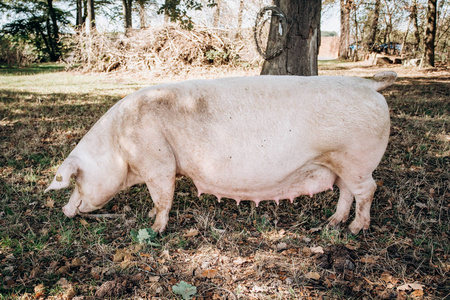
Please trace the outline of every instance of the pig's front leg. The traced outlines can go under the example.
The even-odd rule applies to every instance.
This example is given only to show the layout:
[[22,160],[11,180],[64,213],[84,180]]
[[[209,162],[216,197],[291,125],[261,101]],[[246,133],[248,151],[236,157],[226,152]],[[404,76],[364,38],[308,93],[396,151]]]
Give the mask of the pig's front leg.
[[169,212],[172,206],[175,186],[175,176],[164,176],[157,178],[153,178],[146,181],[147,186],[154,204],[154,208],[150,211],[149,216],[150,218],[156,217],[152,229],[156,232],[162,233],[165,229],[168,221]]

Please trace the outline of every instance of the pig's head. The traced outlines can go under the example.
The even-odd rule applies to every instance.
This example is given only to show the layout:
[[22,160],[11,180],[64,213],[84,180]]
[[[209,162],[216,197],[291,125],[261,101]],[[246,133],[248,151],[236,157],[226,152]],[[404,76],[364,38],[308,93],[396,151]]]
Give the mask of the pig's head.
[[63,208],[64,214],[69,217],[73,217],[77,214],[90,212],[103,207],[115,194],[127,186],[127,166],[120,159],[112,160],[110,158],[106,160],[95,160],[84,159],[78,156],[70,155],[62,164],[59,168],[51,184],[45,191],[56,190],[69,187],[71,178],[75,176],[75,188],[68,203]]

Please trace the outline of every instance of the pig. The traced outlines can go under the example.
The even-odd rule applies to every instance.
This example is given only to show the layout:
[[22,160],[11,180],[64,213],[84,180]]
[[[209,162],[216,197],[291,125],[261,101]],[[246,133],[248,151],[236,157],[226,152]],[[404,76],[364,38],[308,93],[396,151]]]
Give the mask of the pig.
[[86,134],[61,165],[46,192],[68,187],[72,176],[76,178],[74,191],[63,210],[67,218],[90,212],[102,207],[120,191],[139,183],[146,183],[154,205],[148,216],[155,219],[152,229],[160,233],[165,230],[174,195],[176,176],[190,177],[198,190],[198,195],[206,193],[215,195],[219,201],[223,198],[235,199],[238,205],[242,200],[252,200],[258,205],[260,201],[288,199],[292,202],[298,195],[313,195],[338,186],[339,196],[336,211],[329,219],[329,225],[334,226],[347,221],[355,197],[355,217],[348,229],[355,234],[370,227],[370,208],[376,187],[372,174],[382,158],[388,143],[390,127],[389,110],[385,99],[378,91],[394,83],[396,72],[382,72],[369,79],[338,76],[262,76],[205,80],[195,80],[151,86],[132,93],[115,104]]

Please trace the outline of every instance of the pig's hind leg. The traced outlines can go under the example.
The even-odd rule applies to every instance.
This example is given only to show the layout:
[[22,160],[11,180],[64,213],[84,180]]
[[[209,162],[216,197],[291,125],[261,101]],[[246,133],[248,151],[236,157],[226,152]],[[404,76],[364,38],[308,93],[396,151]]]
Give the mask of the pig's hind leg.
[[335,183],[339,189],[339,198],[337,206],[336,211],[329,219],[329,225],[335,227],[342,222],[346,222],[348,220],[349,214],[353,200],[353,195],[342,180],[342,179],[338,177]]
[[376,188],[376,184],[371,175],[371,176],[360,181],[355,184],[350,188],[355,197],[356,202],[355,213],[355,218],[349,226],[350,231],[356,235],[361,229],[368,229],[370,224],[370,210],[373,198]]
[[354,234],[358,234],[361,229],[368,229],[370,224],[370,211],[371,205],[376,188],[376,184],[371,175],[364,176],[358,176],[351,178],[342,178],[352,195],[354,195],[356,204],[355,209],[355,218],[349,226],[349,230]]
[[338,202],[336,213],[332,216],[330,221],[331,225],[336,225],[340,221],[344,221],[348,216],[348,212],[352,203],[351,195],[353,195],[356,203],[355,212],[355,218],[349,226],[350,231],[355,235],[362,229],[368,229],[370,224],[370,209],[376,187],[376,184],[372,177],[372,173],[376,166],[381,156],[380,151],[373,151],[371,152],[366,152],[363,159],[359,155],[348,153],[331,153],[324,157],[324,164],[336,173],[340,177],[336,183],[340,189],[341,195]]

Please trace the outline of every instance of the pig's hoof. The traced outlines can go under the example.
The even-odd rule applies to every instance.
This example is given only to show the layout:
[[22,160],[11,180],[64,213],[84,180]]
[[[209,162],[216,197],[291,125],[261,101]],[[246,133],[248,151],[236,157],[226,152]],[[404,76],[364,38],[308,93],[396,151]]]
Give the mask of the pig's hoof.
[[359,222],[353,221],[349,226],[348,228],[352,234],[357,235],[361,230],[362,229],[367,230],[369,227],[369,223],[365,224],[364,224],[361,222]]
[[148,217],[152,219],[152,218],[156,217],[157,211],[156,213],[156,209],[155,207],[148,213]]
[[328,220],[328,225],[332,227],[339,227],[337,226],[341,223],[345,223],[347,221],[348,217],[348,216],[337,215],[337,213],[334,213]]
[[164,232],[166,225],[167,224],[160,224],[162,223],[155,222],[155,224],[151,227],[153,230],[153,231],[158,233],[161,234]]

